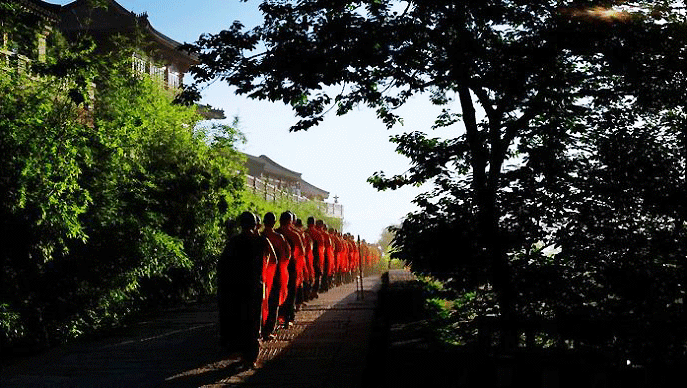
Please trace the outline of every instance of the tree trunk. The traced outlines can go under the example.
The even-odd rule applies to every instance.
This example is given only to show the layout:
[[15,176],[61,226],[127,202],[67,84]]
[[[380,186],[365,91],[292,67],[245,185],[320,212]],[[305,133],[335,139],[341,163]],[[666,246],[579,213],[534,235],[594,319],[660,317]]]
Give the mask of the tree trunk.
[[[477,211],[480,245],[485,257],[489,262],[490,275],[497,298],[503,325],[501,331],[503,347],[507,349],[514,347],[517,343],[517,334],[513,325],[515,318],[515,294],[507,259],[505,246],[499,223],[500,214],[497,203],[497,194],[500,171],[503,160],[497,157],[501,152],[502,144],[492,144],[488,149],[479,133],[474,106],[472,100],[470,91],[467,86],[460,86],[458,91],[467,137],[470,148],[470,160],[473,177],[472,184],[476,203],[478,207]],[[492,136],[491,143],[498,142],[502,139]],[[486,173],[489,166],[489,174]]]
[[499,213],[496,200],[496,192],[487,188],[480,194],[478,199],[480,206],[478,218],[483,249],[489,262],[493,286],[497,296],[502,323],[501,332],[503,349],[511,349],[517,346],[517,334],[515,324],[517,316],[515,306],[515,293],[512,276],[507,257],[503,234],[499,225]]
[[[678,210],[678,219],[676,223],[677,235],[678,240],[681,244],[680,248],[683,255],[687,250],[687,230],[685,230],[687,226],[687,205],[682,204]],[[685,123],[683,123],[681,131],[681,156],[685,165],[685,177],[682,183],[682,193],[683,199],[687,194],[687,127],[685,127]],[[682,265],[683,269],[682,294],[682,316],[683,320],[687,321],[687,293],[687,255],[684,256]]]

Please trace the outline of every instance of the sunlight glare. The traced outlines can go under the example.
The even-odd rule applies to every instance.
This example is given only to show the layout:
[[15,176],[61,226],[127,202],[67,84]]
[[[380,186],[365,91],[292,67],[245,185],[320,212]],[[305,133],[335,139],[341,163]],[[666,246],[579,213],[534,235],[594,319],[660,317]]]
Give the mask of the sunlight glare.
[[580,10],[575,10],[571,12],[572,17],[577,17],[600,20],[609,22],[612,21],[625,21],[629,19],[631,15],[625,11],[619,11],[612,8],[608,8],[600,6],[597,6],[589,8]]

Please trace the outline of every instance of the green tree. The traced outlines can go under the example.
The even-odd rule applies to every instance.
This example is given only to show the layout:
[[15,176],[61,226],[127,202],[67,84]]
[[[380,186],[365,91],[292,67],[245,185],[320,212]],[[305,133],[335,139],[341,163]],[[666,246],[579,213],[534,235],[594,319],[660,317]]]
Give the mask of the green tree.
[[398,225],[393,225],[384,229],[380,235],[380,237],[377,242],[380,246],[383,251],[387,251],[390,247],[395,235],[395,231],[398,229]]
[[[462,123],[462,128],[452,140],[440,140],[415,132],[395,137],[399,152],[411,158],[413,166],[406,174],[388,177],[379,172],[369,180],[380,190],[435,179],[441,194],[456,196],[461,211],[453,216],[474,218],[477,261],[487,264],[489,278],[496,290],[501,314],[508,319],[515,313],[514,279],[508,259],[510,242],[505,201],[511,182],[507,181],[508,161],[526,157],[523,140],[542,134],[552,137],[550,144],[564,147],[594,122],[588,121],[594,110],[622,102],[631,90],[617,87],[626,61],[638,47],[652,47],[666,32],[672,38],[659,49],[664,53],[681,51],[683,35],[676,33],[684,23],[678,12],[671,13],[672,2],[660,3],[668,19],[644,2],[546,1],[356,1],[312,0],[308,1],[263,1],[260,6],[265,23],[247,32],[239,22],[219,34],[201,36],[194,46],[203,63],[194,70],[199,83],[219,78],[236,87],[237,93],[289,104],[302,119],[291,130],[306,129],[322,121],[325,113],[332,109],[343,115],[359,104],[368,105],[389,127],[401,120],[392,111],[416,94],[430,94],[433,102],[447,107],[436,120],[436,127]],[[419,199],[429,209],[436,206],[429,197]],[[443,210],[454,211],[454,206],[440,206]],[[612,11],[614,5],[628,10]],[[450,109],[456,104],[459,114]]]
[[[215,264],[225,242],[225,221],[237,215],[243,200],[243,160],[234,147],[244,137],[232,126],[201,127],[195,108],[172,105],[173,95],[149,78],[131,75],[130,54],[134,48],[121,38],[114,52],[94,54],[95,45],[87,39],[71,44],[53,34],[50,44],[61,45],[44,63],[33,63],[30,71],[0,69],[0,228],[2,240],[0,244],[0,337],[3,346],[24,343],[43,345],[120,323],[123,318],[143,308],[213,293]],[[24,31],[27,39],[35,39],[33,24],[13,26]]]
[[26,332],[40,333],[44,331],[40,324],[42,317],[40,283],[34,283],[43,275],[53,259],[68,255],[70,240],[84,241],[87,236],[80,219],[92,202],[91,194],[79,184],[85,167],[93,163],[88,139],[89,127],[79,120],[78,108],[70,99],[68,93],[72,86],[69,81],[50,77],[33,80],[26,73],[0,71],[0,194],[0,221],[1,282],[0,303],[15,302],[7,305],[10,312],[21,310],[23,319],[10,329],[11,336],[20,336]]

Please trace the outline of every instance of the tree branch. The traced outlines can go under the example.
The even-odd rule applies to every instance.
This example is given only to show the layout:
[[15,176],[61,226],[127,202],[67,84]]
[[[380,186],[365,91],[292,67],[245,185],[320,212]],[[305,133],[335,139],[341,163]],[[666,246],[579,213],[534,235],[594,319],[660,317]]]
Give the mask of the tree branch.
[[488,118],[489,118],[490,122],[495,121],[500,121],[500,118],[496,118],[497,112],[493,107],[491,99],[489,97],[485,89],[474,85],[470,88],[477,97],[479,101],[481,106],[484,108]]
[[532,100],[532,102],[522,116],[514,121],[510,122],[506,127],[506,131],[503,139],[505,144],[510,144],[519,132],[519,130],[531,120],[541,113],[541,109],[543,105],[543,98],[540,92]]
[[471,153],[470,164],[473,170],[473,184],[476,190],[481,191],[485,188],[486,178],[485,173],[486,161],[484,157],[484,146],[481,141],[478,127],[476,119],[476,114],[469,88],[466,83],[461,83],[458,89],[459,99],[463,116],[463,121],[466,131],[466,135]]

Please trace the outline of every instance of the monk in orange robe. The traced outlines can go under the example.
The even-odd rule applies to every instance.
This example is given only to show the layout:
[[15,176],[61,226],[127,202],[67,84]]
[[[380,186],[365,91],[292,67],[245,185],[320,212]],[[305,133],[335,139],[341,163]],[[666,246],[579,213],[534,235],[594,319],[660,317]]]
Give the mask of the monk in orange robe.
[[352,255],[351,264],[353,276],[354,278],[359,275],[360,263],[360,254],[359,245],[357,244],[353,235],[349,235],[349,243],[351,246]]
[[341,242],[342,248],[343,246],[342,261],[341,277],[343,283],[349,283],[349,277],[348,277],[350,269],[349,268],[349,245],[346,239],[346,236],[339,233],[339,238]]
[[341,275],[343,264],[343,257],[342,259],[343,251],[343,246],[337,232],[334,228],[330,228],[329,233],[332,239],[333,246],[334,252],[333,279],[335,285],[341,285]]
[[316,225],[316,221],[314,217],[310,216],[307,220],[307,224],[308,226],[305,232],[311,239],[313,243],[312,253],[313,255],[313,262],[314,276],[312,296],[313,298],[317,298],[317,293],[322,291],[322,282],[325,258],[324,239]]
[[361,245],[361,258],[360,264],[362,267],[364,277],[369,275],[370,260],[371,262],[369,248],[365,240],[362,240]]
[[280,306],[280,315],[284,325],[292,325],[295,318],[296,304],[296,296],[298,288],[302,283],[303,268],[305,264],[304,247],[300,235],[293,230],[292,219],[293,221],[293,214],[287,211],[282,213],[279,220],[280,226],[276,231],[285,237],[291,247],[291,259],[288,267],[289,275],[286,298]]
[[314,258],[313,251],[313,241],[309,234],[307,234],[303,228],[303,224],[300,218],[294,223],[295,229],[300,235],[304,245],[305,253],[305,265],[304,278],[302,292],[302,297],[303,301],[309,301],[312,297],[312,291],[315,275],[313,262]]
[[358,251],[356,243],[353,235],[348,235],[349,253],[349,261],[350,275],[351,281],[354,281],[357,274],[357,257]]
[[263,273],[264,282],[267,296],[263,301],[262,308],[262,324],[263,326],[262,335],[264,339],[270,338],[275,328],[280,303],[281,285],[284,284],[283,289],[286,290],[286,284],[288,284],[288,265],[291,255],[291,249],[284,236],[274,231],[276,220],[274,213],[268,211],[263,218],[264,228],[262,235],[268,239],[274,248],[276,255],[275,260],[268,262]]
[[321,287],[323,291],[327,291],[331,285],[331,279],[333,260],[333,249],[331,239],[327,231],[327,227],[323,220],[317,220],[316,225],[323,238],[324,252],[324,261],[322,278],[321,283]]
[[334,284],[334,276],[336,269],[336,254],[334,238],[325,225],[324,226],[324,233],[328,236],[329,240],[329,245],[330,246],[326,247],[328,264],[328,279],[329,287],[332,287]]

